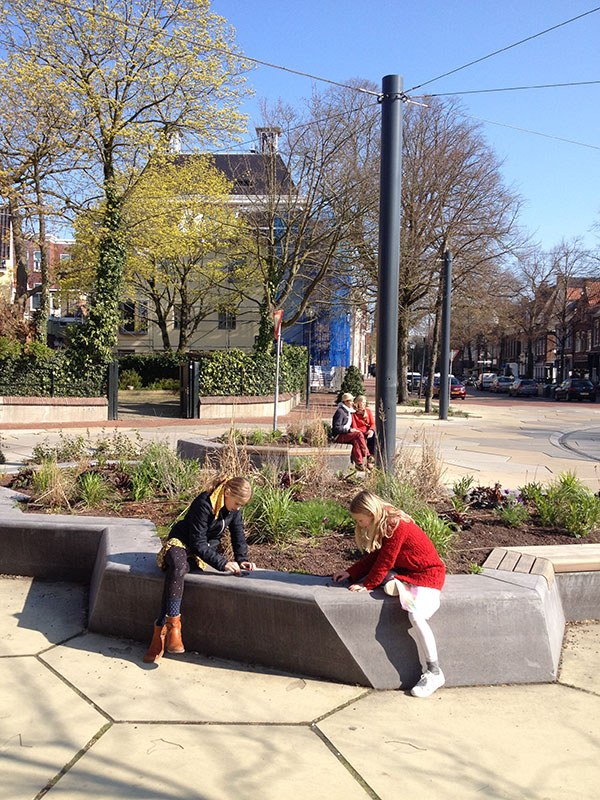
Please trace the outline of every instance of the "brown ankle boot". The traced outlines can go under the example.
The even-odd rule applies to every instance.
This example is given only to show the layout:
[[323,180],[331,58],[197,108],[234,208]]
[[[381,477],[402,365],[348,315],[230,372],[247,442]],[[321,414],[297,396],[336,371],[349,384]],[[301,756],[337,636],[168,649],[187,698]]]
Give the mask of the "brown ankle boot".
[[167,616],[166,621],[167,630],[166,635],[166,648],[169,653],[184,653],[185,651],[181,636],[181,615],[173,617]]
[[165,645],[165,640],[167,633],[167,626],[165,625],[160,626],[155,623],[154,628],[154,632],[152,640],[148,650],[144,656],[144,662],[151,663],[158,661],[163,654]]

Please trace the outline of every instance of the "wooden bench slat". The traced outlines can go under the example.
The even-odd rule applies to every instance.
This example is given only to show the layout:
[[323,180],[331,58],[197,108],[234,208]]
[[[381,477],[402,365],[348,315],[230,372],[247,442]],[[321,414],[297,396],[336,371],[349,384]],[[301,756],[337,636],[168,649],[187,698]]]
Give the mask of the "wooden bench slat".
[[492,551],[483,564],[484,568],[497,569],[508,551],[504,548],[496,547]]
[[528,554],[521,554],[519,559],[514,568],[514,572],[529,574],[536,560],[535,556]]

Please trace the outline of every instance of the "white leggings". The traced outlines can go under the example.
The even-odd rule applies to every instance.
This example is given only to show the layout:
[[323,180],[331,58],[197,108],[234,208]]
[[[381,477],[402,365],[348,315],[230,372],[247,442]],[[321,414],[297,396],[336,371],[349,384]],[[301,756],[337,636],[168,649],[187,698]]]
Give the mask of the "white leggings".
[[409,611],[408,616],[412,626],[413,632],[413,636],[417,644],[420,654],[425,657],[426,662],[436,662],[438,658],[436,641],[430,626],[424,617]]

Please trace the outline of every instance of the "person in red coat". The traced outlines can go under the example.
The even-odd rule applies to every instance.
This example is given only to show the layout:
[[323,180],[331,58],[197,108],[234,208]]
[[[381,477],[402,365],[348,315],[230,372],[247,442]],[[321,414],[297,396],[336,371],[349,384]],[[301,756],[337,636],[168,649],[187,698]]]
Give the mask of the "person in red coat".
[[375,431],[375,423],[372,411],[367,406],[367,400],[365,395],[358,395],[354,401],[355,412],[353,416],[353,424],[355,428],[363,433],[367,446],[369,454],[367,458],[367,464],[374,464],[376,436]]
[[351,501],[350,512],[356,523],[355,536],[359,549],[366,552],[365,556],[349,568],[332,575],[335,583],[349,578],[353,583],[348,587],[352,591],[371,590],[382,584],[387,594],[398,596],[403,609],[407,611],[418,647],[426,662],[421,678],[411,690],[413,696],[426,697],[445,684],[445,678],[439,665],[436,642],[428,620],[440,606],[441,590],[445,580],[445,567],[428,535],[404,512],[386,503],[379,497],[367,491],[362,491]]

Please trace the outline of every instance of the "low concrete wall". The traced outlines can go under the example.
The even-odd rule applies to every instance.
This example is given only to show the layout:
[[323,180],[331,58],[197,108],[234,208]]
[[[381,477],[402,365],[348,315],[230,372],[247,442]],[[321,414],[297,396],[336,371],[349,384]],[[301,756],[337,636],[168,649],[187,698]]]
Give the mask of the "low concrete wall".
[[16,397],[0,397],[0,423],[34,423],[79,422],[102,421],[108,420],[108,399],[103,397],[85,398]]
[[[282,446],[276,447],[247,445],[245,449],[253,466],[259,468],[266,463],[276,464],[284,468],[295,458],[317,457],[324,460],[329,469],[333,471],[347,469],[350,463],[351,446],[338,444],[332,447],[316,448],[306,447]],[[191,436],[177,440],[177,453],[180,457],[191,460],[196,460],[203,464],[217,458],[220,451],[225,445],[221,443],[205,437],[197,436]]]
[[[412,686],[419,674],[420,664],[407,619],[396,598],[385,595],[380,589],[372,593],[352,593],[327,578],[262,570],[240,577],[211,571],[188,574],[182,610],[187,647],[216,656],[260,664],[293,672],[384,689]],[[600,572],[580,573],[573,579],[563,573],[550,587],[543,576],[485,569],[482,575],[449,575],[442,593],[441,610],[431,619],[449,686],[551,681],[555,680],[566,619],[600,618]],[[144,520],[27,514],[9,508],[16,494],[0,489],[0,572],[41,577],[53,580],[77,580],[90,582],[89,630],[149,641],[162,592],[164,574],[156,567],[155,554],[160,545],[151,522]],[[565,593],[566,616],[560,591]]]
[[[230,419],[235,421],[238,417],[245,418],[254,416],[259,417],[273,417],[274,409],[274,396],[254,396],[250,397],[238,396],[204,396],[199,398],[199,419]],[[277,407],[278,416],[287,414],[300,402],[300,393],[284,393],[279,396]]]

